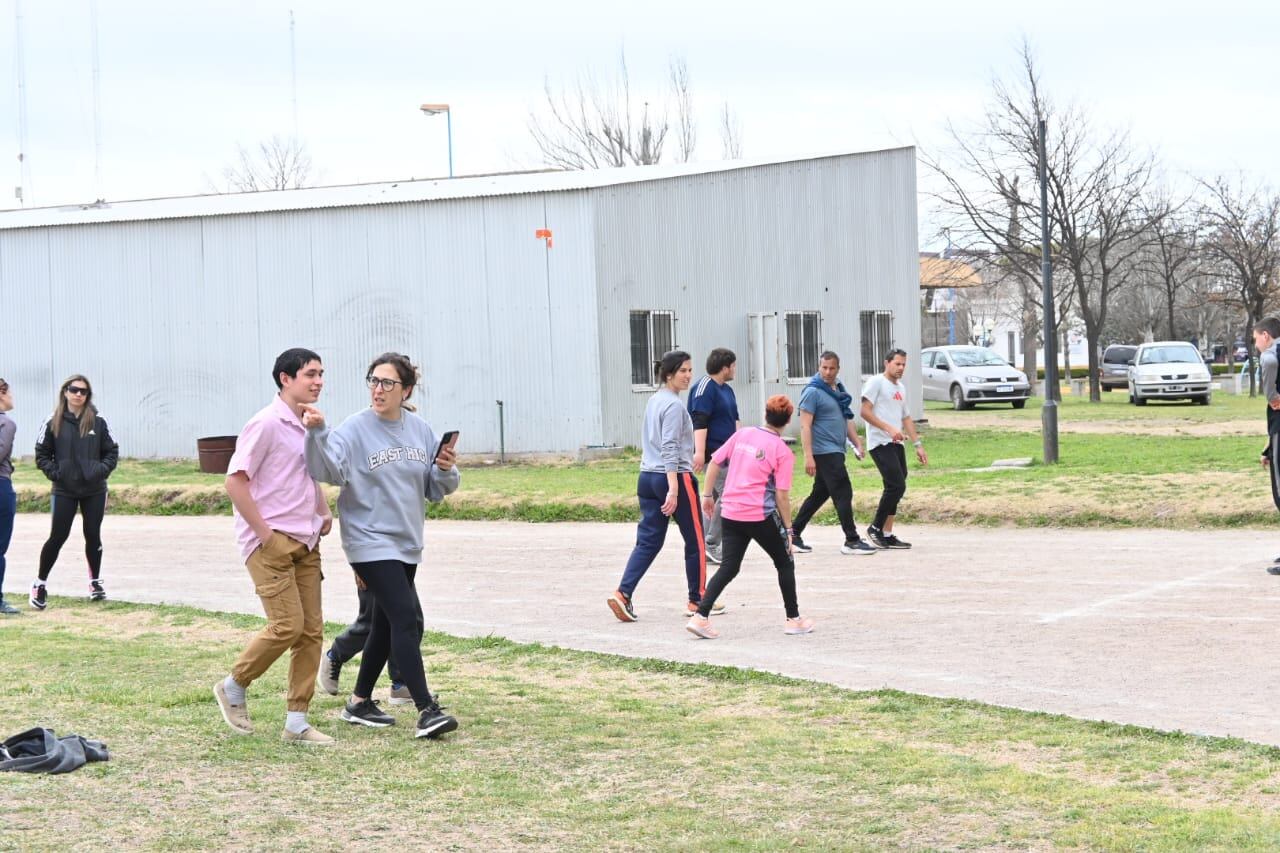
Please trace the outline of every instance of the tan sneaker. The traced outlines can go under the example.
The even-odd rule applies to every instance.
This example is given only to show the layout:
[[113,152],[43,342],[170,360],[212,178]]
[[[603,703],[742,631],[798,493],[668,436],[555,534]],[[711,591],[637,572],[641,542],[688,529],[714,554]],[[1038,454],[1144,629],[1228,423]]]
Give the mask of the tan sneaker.
[[254,730],[246,705],[232,705],[225,692],[224,683],[220,680],[215,684],[213,691],[223,717],[228,726],[238,734],[251,734]]
[[310,726],[301,733],[294,733],[286,729],[282,730],[282,741],[311,746],[331,746],[335,743],[335,739],[318,731]]
[[389,700],[388,704],[392,706],[400,706],[414,703],[413,698],[406,685],[402,685],[398,687],[392,687],[389,692]]

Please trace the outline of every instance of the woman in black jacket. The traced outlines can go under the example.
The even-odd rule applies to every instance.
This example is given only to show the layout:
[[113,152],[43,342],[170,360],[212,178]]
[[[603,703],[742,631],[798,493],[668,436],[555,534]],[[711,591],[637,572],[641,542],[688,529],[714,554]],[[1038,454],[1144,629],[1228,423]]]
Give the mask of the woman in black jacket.
[[53,414],[41,431],[41,437],[35,448],[37,465],[52,482],[52,531],[41,552],[38,578],[33,584],[30,597],[32,607],[43,611],[47,605],[46,581],[63,545],[68,537],[77,509],[81,512],[90,579],[89,598],[96,601],[107,598],[100,577],[102,551],[100,531],[107,501],[107,479],[118,462],[118,447],[110,435],[107,424],[92,403],[92,387],[85,376],[77,374],[68,378],[61,386]]

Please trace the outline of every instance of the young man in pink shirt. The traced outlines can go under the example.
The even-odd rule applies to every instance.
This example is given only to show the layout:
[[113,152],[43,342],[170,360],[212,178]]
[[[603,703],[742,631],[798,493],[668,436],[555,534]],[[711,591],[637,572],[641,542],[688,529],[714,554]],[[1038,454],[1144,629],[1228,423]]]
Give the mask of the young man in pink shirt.
[[710,623],[711,608],[729,582],[736,577],[750,541],[758,543],[774,561],[785,610],[784,633],[791,635],[805,634],[813,631],[813,620],[799,616],[791,544],[791,510],[789,498],[795,460],[793,452],[779,436],[790,420],[795,408],[786,395],[775,395],[766,401],[766,427],[751,427],[738,430],[712,456],[703,487],[704,509],[709,512],[715,501],[713,489],[718,469],[727,465],[728,473],[720,499],[723,527],[722,564],[708,583],[697,611],[690,616],[686,629],[699,638],[714,639],[720,634]]
[[235,525],[241,551],[267,617],[267,625],[246,645],[228,676],[213,687],[224,721],[239,734],[253,732],[244,692],[259,677],[287,650],[291,651],[284,740],[309,745],[332,745],[333,739],[309,726],[305,718],[314,692],[323,639],[319,539],[330,531],[333,519],[320,486],[307,473],[304,457],[305,429],[301,420],[302,409],[317,402],[323,385],[323,366],[317,353],[297,347],[279,355],[272,372],[279,392],[272,403],[253,416],[241,431],[228,470],[226,489],[234,507]]

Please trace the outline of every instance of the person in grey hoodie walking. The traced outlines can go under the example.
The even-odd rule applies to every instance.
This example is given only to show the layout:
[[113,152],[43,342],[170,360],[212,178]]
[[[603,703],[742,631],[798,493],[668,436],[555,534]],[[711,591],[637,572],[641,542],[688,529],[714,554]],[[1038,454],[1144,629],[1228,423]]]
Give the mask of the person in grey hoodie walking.
[[638,526],[636,544],[625,568],[619,587],[606,601],[619,621],[634,622],[637,618],[632,602],[634,590],[662,548],[673,514],[684,539],[684,556],[688,587],[687,615],[696,612],[706,585],[706,562],[698,484],[693,474],[694,432],[691,417],[678,394],[688,389],[692,379],[691,356],[682,350],[665,353],[658,366],[657,379],[661,386],[646,405],[641,438],[642,458],[637,490],[642,516]]
[[310,406],[302,417],[307,433],[304,452],[308,470],[315,479],[342,487],[337,503],[343,549],[355,572],[358,584],[371,592],[376,606],[352,696],[340,716],[350,723],[380,728],[396,722],[372,698],[372,690],[392,651],[419,714],[415,737],[437,737],[457,728],[457,719],[445,713],[428,689],[421,653],[413,583],[423,550],[424,500],[439,501],[457,489],[460,479],[453,446],[442,444],[409,402],[420,374],[407,356],[388,352],[374,359],[365,378],[371,393],[371,407],[353,415],[335,429],[328,429],[322,412]]

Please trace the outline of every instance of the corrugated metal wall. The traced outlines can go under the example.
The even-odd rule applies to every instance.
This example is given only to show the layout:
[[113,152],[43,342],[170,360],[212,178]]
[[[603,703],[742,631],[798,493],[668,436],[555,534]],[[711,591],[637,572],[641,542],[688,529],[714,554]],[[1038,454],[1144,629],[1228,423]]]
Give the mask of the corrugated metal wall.
[[[631,387],[628,314],[632,310],[674,309],[677,316],[677,345],[693,354],[695,373],[700,374],[709,349],[726,345],[738,354],[738,375],[734,385],[744,423],[762,423],[762,401],[772,394],[787,393],[796,401],[804,381],[748,382],[748,313],[820,310],[823,320],[823,345],[842,355],[842,378],[851,391],[861,383],[859,311],[892,310],[894,342],[913,353],[919,350],[919,318],[915,152],[910,148],[803,161],[595,190],[604,430],[609,443],[636,445],[643,411],[650,394]],[[912,412],[922,413],[918,364],[911,358],[907,376]],[[785,352],[785,340],[767,342]],[[778,334],[785,337],[785,325],[779,316]]]
[[[197,436],[234,433],[274,393],[270,363],[289,346],[313,347],[325,358],[327,385],[320,404],[335,421],[367,405],[363,374],[371,357],[389,348],[406,352],[423,366],[424,384],[417,401],[424,416],[439,429],[461,428],[465,452],[495,452],[499,445],[497,399],[505,400],[508,451],[568,451],[600,441],[600,391],[594,367],[598,360],[595,324],[591,199],[585,190],[563,193],[126,223],[0,230],[0,296],[6,328],[0,340],[0,375],[13,383],[21,432],[16,452],[28,455],[62,378],[83,371],[94,383],[96,400],[127,456],[193,456]],[[555,218],[553,253],[533,234]]]
[[[724,344],[739,353],[738,391],[744,422],[759,422],[762,399],[783,390],[797,399],[801,383],[748,381],[748,314],[794,310],[821,311],[824,345],[842,354],[846,384],[859,384],[859,310],[892,310],[895,341],[913,352],[919,345],[914,150],[900,149],[580,190],[267,213],[0,230],[0,296],[6,328],[0,339],[0,374],[15,386],[20,453],[28,454],[60,380],[74,371],[88,374],[127,456],[191,456],[198,436],[234,433],[275,391],[269,371],[276,354],[289,346],[312,346],[328,368],[322,407],[336,421],[368,404],[363,375],[370,357],[389,348],[407,352],[425,369],[419,407],[438,429],[461,428],[463,451],[494,452],[499,446],[498,400],[504,400],[508,452],[569,451],[595,443],[635,444],[647,393],[631,389],[628,313],[631,309],[674,309],[678,344],[692,352],[699,372],[709,348]],[[920,412],[919,371],[913,361],[908,373],[913,411]],[[785,352],[785,322],[767,346]],[[534,236],[539,228],[551,229],[553,247]]]

